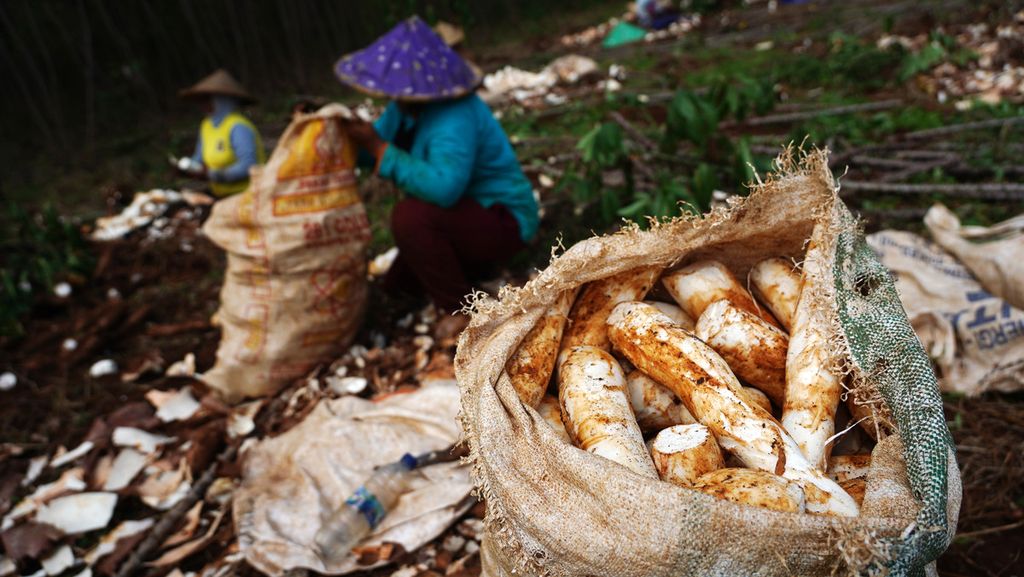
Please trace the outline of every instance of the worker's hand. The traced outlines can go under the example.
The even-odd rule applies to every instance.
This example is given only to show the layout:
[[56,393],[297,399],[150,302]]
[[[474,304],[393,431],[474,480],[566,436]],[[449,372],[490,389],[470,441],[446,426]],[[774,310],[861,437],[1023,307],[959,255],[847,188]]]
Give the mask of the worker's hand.
[[373,125],[365,121],[352,119],[345,122],[346,129],[356,145],[365,150],[376,157],[382,152],[387,143],[381,139]]

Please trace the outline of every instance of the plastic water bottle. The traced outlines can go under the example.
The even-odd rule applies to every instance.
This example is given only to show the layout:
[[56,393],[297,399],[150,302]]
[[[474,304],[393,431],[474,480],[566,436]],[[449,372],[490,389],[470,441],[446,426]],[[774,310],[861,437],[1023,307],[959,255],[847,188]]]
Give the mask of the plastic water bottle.
[[324,562],[339,562],[349,555],[352,549],[378,526],[383,518],[395,505],[402,494],[407,491],[410,478],[409,472],[419,466],[419,459],[409,454],[404,454],[400,461],[377,468],[371,477],[330,516],[317,533],[314,540],[318,554]]

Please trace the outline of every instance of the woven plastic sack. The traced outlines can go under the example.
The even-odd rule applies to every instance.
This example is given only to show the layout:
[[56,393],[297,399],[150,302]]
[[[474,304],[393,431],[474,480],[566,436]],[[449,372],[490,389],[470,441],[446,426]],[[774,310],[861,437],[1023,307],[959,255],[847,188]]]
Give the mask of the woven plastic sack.
[[[753,188],[749,197],[701,218],[681,218],[640,231],[634,228],[576,244],[522,289],[506,289],[497,300],[480,297],[469,327],[460,337],[455,369],[462,391],[462,418],[477,486],[487,501],[485,575],[584,575],[616,577],[867,574],[872,575],[923,575],[934,572],[933,560],[945,549],[954,534],[961,496],[960,480],[934,374],[904,313],[888,275],[856,229],[856,223],[839,199],[824,153],[816,152],[796,160],[785,154],[778,162],[780,172]],[[722,260],[742,279],[755,263],[772,255],[802,258],[806,241],[818,222],[828,288],[816,296],[830,319],[831,343],[848,358],[852,384],[859,396],[880,396],[897,431],[876,445],[860,517],[842,518],[774,512],[723,501],[695,491],[641,477],[612,462],[564,443],[536,412],[521,403],[503,367],[524,336],[563,290],[641,266],[675,266],[707,256]]]
[[1024,261],[1019,256],[1024,253],[1024,215],[1020,215],[989,227],[975,226],[962,226],[955,214],[943,205],[937,204],[930,209],[926,215],[924,221],[935,242],[954,255],[965,265],[991,294],[1002,298],[1018,309],[1024,309]]
[[203,229],[207,236],[229,254],[218,314],[223,333],[214,367],[202,376],[202,380],[230,401],[272,394],[290,381],[307,373],[315,364],[336,358],[355,336],[363,316],[367,296],[366,250],[370,237],[370,226],[356,188],[355,151],[341,121],[352,116],[349,110],[339,105],[329,105],[315,114],[297,116],[285,131],[267,165],[253,169],[250,189],[217,203]]
[[[896,287],[911,324],[936,368],[941,390],[975,396],[991,390],[1010,392],[1024,390],[1024,311],[991,293],[960,260],[936,244],[911,232],[884,230],[868,236],[867,240],[894,277]],[[1019,260],[1018,256],[998,251],[982,256],[987,261],[989,270],[997,270],[993,263]]]

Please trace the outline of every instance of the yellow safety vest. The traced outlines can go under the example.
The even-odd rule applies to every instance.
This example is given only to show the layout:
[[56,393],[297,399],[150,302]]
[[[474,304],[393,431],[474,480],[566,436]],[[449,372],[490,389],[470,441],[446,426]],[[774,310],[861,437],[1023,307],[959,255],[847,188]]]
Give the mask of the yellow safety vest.
[[[200,133],[202,141],[202,161],[208,170],[222,170],[234,164],[237,159],[230,137],[232,129],[239,124],[249,127],[254,132],[257,151],[257,162],[262,165],[265,161],[265,150],[259,133],[251,122],[239,113],[234,112],[227,115],[218,126],[214,126],[212,120],[208,117],[203,120]],[[210,182],[213,194],[218,197],[224,197],[244,191],[249,186],[249,178],[235,182]]]

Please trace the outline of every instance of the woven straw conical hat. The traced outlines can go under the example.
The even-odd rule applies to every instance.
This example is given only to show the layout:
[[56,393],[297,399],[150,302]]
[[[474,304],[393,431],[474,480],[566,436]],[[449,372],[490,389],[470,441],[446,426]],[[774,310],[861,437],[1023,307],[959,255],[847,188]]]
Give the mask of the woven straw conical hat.
[[219,95],[230,96],[251,104],[257,100],[247,91],[243,85],[224,69],[217,70],[194,85],[181,91],[178,95],[184,98]]

